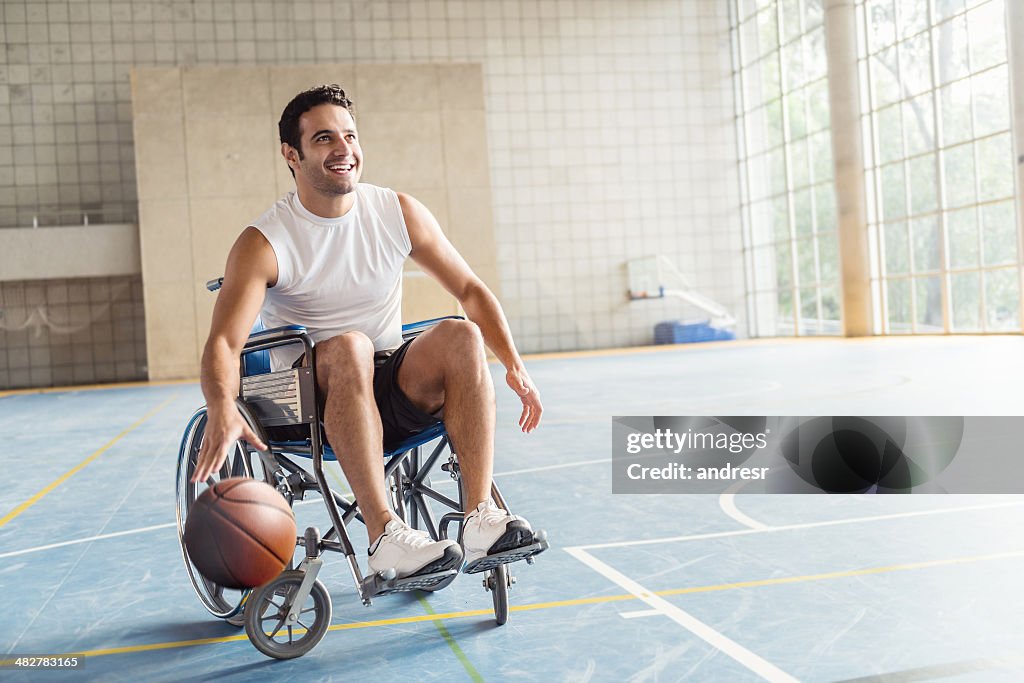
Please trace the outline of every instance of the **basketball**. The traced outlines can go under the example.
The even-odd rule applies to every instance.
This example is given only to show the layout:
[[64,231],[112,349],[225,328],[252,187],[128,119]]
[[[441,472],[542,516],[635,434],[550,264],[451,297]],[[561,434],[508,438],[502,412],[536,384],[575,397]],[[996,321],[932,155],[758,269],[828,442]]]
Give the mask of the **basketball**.
[[296,525],[293,513],[283,496],[268,484],[250,478],[238,477],[218,482],[199,496],[187,515],[184,532],[184,542],[190,560],[205,578],[223,587],[236,589],[251,588],[267,583],[281,572],[291,559],[296,543]]

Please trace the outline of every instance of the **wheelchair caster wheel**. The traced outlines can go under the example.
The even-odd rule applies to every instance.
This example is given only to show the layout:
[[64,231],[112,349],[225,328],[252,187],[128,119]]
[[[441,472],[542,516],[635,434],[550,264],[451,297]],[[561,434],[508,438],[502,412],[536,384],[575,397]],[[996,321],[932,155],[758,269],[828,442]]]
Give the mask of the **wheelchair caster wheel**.
[[276,659],[289,659],[302,656],[314,647],[326,634],[332,615],[332,604],[330,596],[323,584],[318,580],[314,581],[311,591],[304,604],[296,607],[297,619],[290,621],[289,614],[293,607],[293,597],[302,583],[304,576],[303,571],[291,570],[284,572],[269,583],[255,590],[246,602],[246,632],[253,645],[263,654]]
[[508,596],[510,583],[507,565],[499,565],[489,571],[484,583],[485,588],[491,593],[496,623],[500,626],[507,622],[509,613],[509,605]]

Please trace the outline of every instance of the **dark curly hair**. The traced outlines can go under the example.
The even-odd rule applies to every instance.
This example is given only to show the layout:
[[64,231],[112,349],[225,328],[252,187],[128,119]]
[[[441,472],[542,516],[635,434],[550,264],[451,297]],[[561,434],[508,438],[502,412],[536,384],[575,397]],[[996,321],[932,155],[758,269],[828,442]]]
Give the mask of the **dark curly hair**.
[[[297,150],[300,159],[304,158],[302,149],[299,122],[300,116],[315,107],[324,104],[331,104],[344,107],[355,120],[355,112],[353,103],[346,95],[345,91],[337,84],[315,86],[298,94],[287,104],[283,111],[278,125],[279,129],[280,141],[288,144]],[[294,178],[294,170],[289,168]]]

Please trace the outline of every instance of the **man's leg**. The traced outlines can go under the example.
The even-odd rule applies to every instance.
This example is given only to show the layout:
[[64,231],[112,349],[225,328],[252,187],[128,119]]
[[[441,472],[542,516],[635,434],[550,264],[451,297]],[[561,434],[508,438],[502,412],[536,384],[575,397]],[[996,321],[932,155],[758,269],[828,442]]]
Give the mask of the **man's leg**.
[[393,515],[386,501],[381,452],[382,428],[373,393],[374,347],[368,336],[358,332],[351,332],[334,337],[316,345],[317,377],[318,386],[326,397],[323,419],[327,437],[354,493],[365,521],[371,543],[384,532],[385,526]]
[[445,320],[413,341],[409,346],[398,370],[399,389],[420,410],[433,414],[443,405],[443,418],[454,449],[458,456],[465,500],[465,520],[462,539],[465,551],[465,572],[473,573],[526,557],[520,550],[534,545],[533,530],[525,519],[497,507],[490,499],[492,481],[495,410],[494,388],[487,365],[482,335],[476,325],[467,321]]
[[417,338],[410,344],[398,372],[399,387],[415,406],[426,413],[434,414],[443,406],[446,429],[459,457],[460,473],[463,483],[467,514],[481,503],[490,499],[494,451],[495,396],[482,337],[478,327],[469,321],[445,320]]
[[382,425],[373,392],[374,350],[371,340],[362,333],[354,332],[334,337],[316,346],[317,381],[326,398],[323,418],[328,438],[355,496],[366,523],[370,545],[368,564],[370,573],[395,568],[399,577],[434,573],[457,568],[462,560],[462,553],[455,540],[433,541],[426,532],[411,529],[395,517],[385,498]]

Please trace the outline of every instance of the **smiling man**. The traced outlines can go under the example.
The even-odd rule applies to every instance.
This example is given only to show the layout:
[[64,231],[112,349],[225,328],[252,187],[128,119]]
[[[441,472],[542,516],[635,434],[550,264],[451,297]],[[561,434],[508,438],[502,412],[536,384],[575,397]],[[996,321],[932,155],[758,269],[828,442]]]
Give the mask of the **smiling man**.
[[[490,501],[496,400],[483,346],[487,345],[506,368],[506,382],[523,402],[519,425],[528,433],[540,424],[542,401],[515,347],[500,303],[448,241],[429,209],[409,195],[359,182],[363,157],[351,102],[338,85],[323,85],[298,94],[285,108],[279,123],[282,153],[297,186],[242,232],[231,249],[203,357],[202,388],[207,401],[208,422],[193,481],[202,481],[221,466],[232,443],[241,438],[265,449],[233,404],[239,388],[239,355],[257,314],[267,327],[292,324],[305,326],[316,343],[317,381],[326,435],[356,496],[371,539],[368,563],[372,572],[394,567],[401,576],[445,570],[464,562],[465,572],[473,572],[487,555],[532,544],[532,529],[524,518],[511,516]],[[442,418],[458,455],[467,508],[463,554],[454,540],[433,541],[426,532],[410,529],[390,509],[385,498],[382,452]],[[408,256],[458,299],[470,320],[446,320],[405,344],[401,334],[402,270]],[[286,348],[271,350],[273,369],[289,368],[299,354]]]

